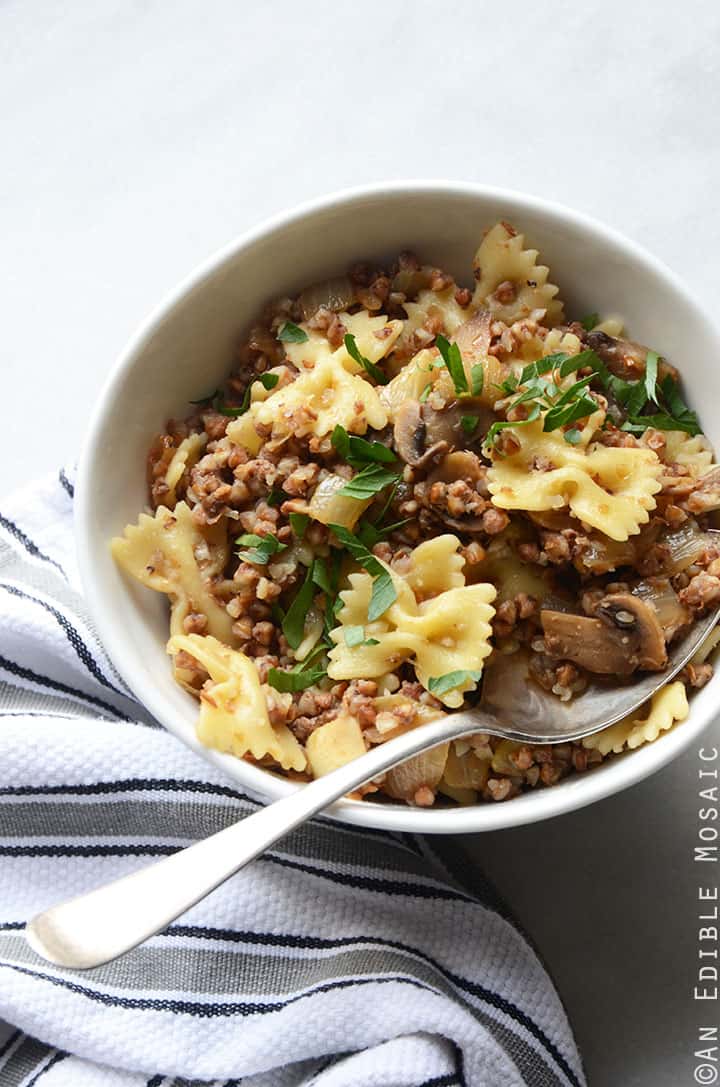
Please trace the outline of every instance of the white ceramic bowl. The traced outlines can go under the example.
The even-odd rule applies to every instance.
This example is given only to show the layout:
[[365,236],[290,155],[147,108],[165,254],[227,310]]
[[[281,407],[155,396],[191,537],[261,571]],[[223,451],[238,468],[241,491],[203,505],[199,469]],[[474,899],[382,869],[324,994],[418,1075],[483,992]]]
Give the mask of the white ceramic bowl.
[[[467,282],[473,254],[484,228],[503,218],[513,223],[540,252],[572,316],[592,311],[623,314],[633,337],[654,346],[680,367],[689,395],[715,445],[720,439],[720,423],[714,418],[720,404],[720,337],[681,282],[653,257],[613,231],[571,211],[530,196],[469,184],[407,181],[368,187],[329,196],[278,216],[246,234],[202,265],[149,317],[116,364],[95,411],[80,466],[77,505],[77,540],[84,587],[100,634],[118,670],[140,700],[176,736],[248,789],[275,800],[297,786],[238,759],[206,750],[195,739],[196,702],[173,683],[165,650],[168,630],[167,599],[125,579],[111,560],[107,542],[146,505],[145,460],[150,440],[170,415],[184,415],[189,401],[216,387],[229,369],[234,343],[268,299],[300,288],[363,258],[391,257],[408,247]],[[416,809],[387,803],[342,801],[332,811],[341,820],[366,826],[418,832],[476,832],[536,821],[584,806],[647,777],[693,743],[711,719],[720,688],[720,674],[692,699],[690,718],[656,742],[610,760],[588,774],[572,776],[553,788],[532,791],[505,803],[443,809]]]

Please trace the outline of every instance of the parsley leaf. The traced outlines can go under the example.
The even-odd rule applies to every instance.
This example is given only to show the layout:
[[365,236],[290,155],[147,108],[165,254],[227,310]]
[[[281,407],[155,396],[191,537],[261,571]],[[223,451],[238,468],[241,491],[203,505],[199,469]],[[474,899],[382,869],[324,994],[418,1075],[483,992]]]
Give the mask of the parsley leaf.
[[600,319],[598,313],[591,313],[583,317],[579,322],[586,331],[590,331],[598,325]]
[[420,403],[425,403],[427,400],[431,392],[433,387],[430,382],[421,392],[418,398]]
[[303,537],[310,519],[308,514],[298,513],[290,513],[289,518],[289,523],[294,534],[299,540]]
[[379,640],[372,637],[366,638],[364,627],[360,625],[352,625],[344,627],[344,631],[345,645],[350,648],[375,645],[379,644]]
[[392,450],[382,443],[374,441],[370,442],[363,438],[349,434],[345,428],[340,425],[336,425],[331,436],[331,443],[342,458],[354,467],[358,468],[368,463],[376,462],[393,463],[397,459]]
[[217,397],[213,405],[214,409],[220,414],[233,418],[241,416],[247,412],[250,406],[252,385],[258,380],[266,390],[271,390],[279,383],[279,375],[271,373],[263,373],[247,386],[240,407],[236,408],[226,404],[224,401],[220,401]]
[[350,648],[359,646],[363,643],[365,636],[365,631],[363,625],[349,625],[344,628],[344,633],[345,645]]
[[277,339],[282,342],[291,343],[303,343],[308,341],[308,335],[302,328],[287,319],[280,328],[277,335]]
[[316,683],[326,675],[325,669],[319,667],[299,671],[291,670],[285,671],[273,667],[269,669],[267,681],[270,686],[281,692],[295,692],[304,690]]
[[337,491],[337,495],[363,500],[370,498],[389,485],[397,483],[400,477],[398,472],[393,472],[377,464],[372,464],[364,468],[342,487]]
[[313,567],[308,569],[304,582],[289,607],[282,623],[282,629],[288,643],[293,650],[297,649],[303,640],[305,620],[314,596]]
[[373,585],[371,598],[368,610],[368,620],[372,622],[379,618],[397,598],[397,593],[391,575],[360,539],[342,525],[330,524],[329,528],[344,547],[351,555],[373,578]]
[[470,680],[474,683],[478,682],[481,676],[481,670],[458,670],[436,677],[430,677],[428,681],[428,690],[432,693],[439,695],[443,694],[461,685]]
[[326,669],[319,664],[315,663],[319,657],[326,652],[326,645],[319,645],[303,661],[296,664],[289,670],[282,670],[275,668],[271,668],[268,673],[268,683],[277,690],[283,692],[301,691],[313,685],[326,676]]
[[273,487],[265,500],[269,506],[276,507],[280,505],[289,498],[280,488]]
[[482,394],[484,383],[484,369],[482,365],[478,363],[471,367],[471,395],[474,397],[478,397]]
[[238,537],[235,542],[244,548],[248,548],[251,550],[241,550],[236,553],[241,560],[251,563],[263,565],[268,563],[272,556],[285,549],[287,545],[281,543],[276,537],[271,535],[261,536],[250,533]]
[[471,435],[476,429],[480,420],[477,416],[469,415],[463,415],[460,419],[461,426],[466,434]]
[[456,395],[467,395],[469,388],[461,353],[457,343],[450,343],[444,335],[438,334],[436,338],[436,345],[454,384]]
[[540,405],[535,403],[526,419],[512,422],[508,421],[497,421],[492,424],[487,433],[483,445],[483,451],[491,452],[496,437],[503,430],[529,424],[537,419],[540,415]]
[[570,444],[575,445],[579,444],[582,437],[582,434],[580,430],[573,428],[564,432],[563,435],[564,440]]
[[554,407],[546,413],[543,423],[543,432],[549,432],[586,417],[598,410],[598,404],[588,396],[583,396],[571,402]]
[[317,558],[314,562],[312,570],[312,580],[319,588],[329,596],[335,595],[331,582],[326,562],[323,558]]
[[344,344],[347,351],[353,360],[361,366],[371,376],[380,384],[387,384],[389,377],[385,375],[381,369],[361,354],[357,346],[354,335],[350,333],[346,333],[344,339]]
[[647,351],[646,362],[645,380],[644,384],[647,400],[657,402],[657,396],[656,385],[658,373],[658,364],[659,358],[656,352],[652,351]]

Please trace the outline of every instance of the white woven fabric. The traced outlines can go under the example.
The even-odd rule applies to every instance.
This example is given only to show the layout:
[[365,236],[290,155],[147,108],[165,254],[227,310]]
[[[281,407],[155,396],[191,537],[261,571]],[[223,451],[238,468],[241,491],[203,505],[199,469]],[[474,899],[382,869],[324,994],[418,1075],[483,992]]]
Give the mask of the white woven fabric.
[[21,928],[33,913],[224,827],[257,804],[155,724],[125,690],[99,644],[80,597],[72,543],[72,481],[61,476],[0,505],[0,1013],[18,1028],[0,1054],[2,1087],[76,1087],[153,1085],[201,1080],[252,1087],[395,1087],[507,1087],[585,1084],[581,1063],[561,1002],[545,970],[480,873],[468,871],[455,844],[349,829],[321,820],[296,832],[144,946],[100,969],[80,973],[48,966],[26,946]]

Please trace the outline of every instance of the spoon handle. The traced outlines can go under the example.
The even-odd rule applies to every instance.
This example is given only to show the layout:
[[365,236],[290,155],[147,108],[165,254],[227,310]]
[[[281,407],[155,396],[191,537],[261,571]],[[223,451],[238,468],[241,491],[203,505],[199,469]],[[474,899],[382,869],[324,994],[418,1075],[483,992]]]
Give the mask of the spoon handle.
[[[418,752],[463,735],[484,730],[483,715],[476,710],[447,716],[416,728],[369,750],[365,755],[317,779],[212,836],[148,866],[37,915],[26,927],[26,938],[33,949],[44,958],[63,967],[85,969],[102,965],[149,939],[293,829],[356,788]],[[497,724],[488,717],[489,728]]]

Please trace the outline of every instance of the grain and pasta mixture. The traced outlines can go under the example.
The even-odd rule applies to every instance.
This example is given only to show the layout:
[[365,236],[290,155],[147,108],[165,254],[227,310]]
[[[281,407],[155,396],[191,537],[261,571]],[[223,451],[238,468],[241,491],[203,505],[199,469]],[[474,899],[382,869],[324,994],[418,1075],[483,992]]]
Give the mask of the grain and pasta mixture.
[[[570,321],[538,255],[508,223],[488,230],[474,256],[472,288],[407,252],[386,268],[362,263],[343,275],[272,303],[243,343],[226,384],[194,403],[185,420],[170,420],[148,452],[150,507],[112,546],[116,561],[145,585],[169,596],[172,664],[176,681],[200,700],[198,736],[207,745],[300,780],[319,776],[406,729],[479,699],[482,674],[516,651],[527,654],[530,679],[561,699],[581,698],[586,685],[665,667],[668,644],[698,616],[720,602],[720,548],[709,523],[720,506],[720,470],[694,413],[682,400],[676,368],[653,350],[625,338],[619,320],[592,314]],[[611,754],[653,739],[688,714],[686,691],[709,680],[715,632],[677,681],[666,686],[643,712],[579,743],[539,747],[502,741],[480,734],[419,755],[361,790],[418,805],[502,800],[592,766]]]

